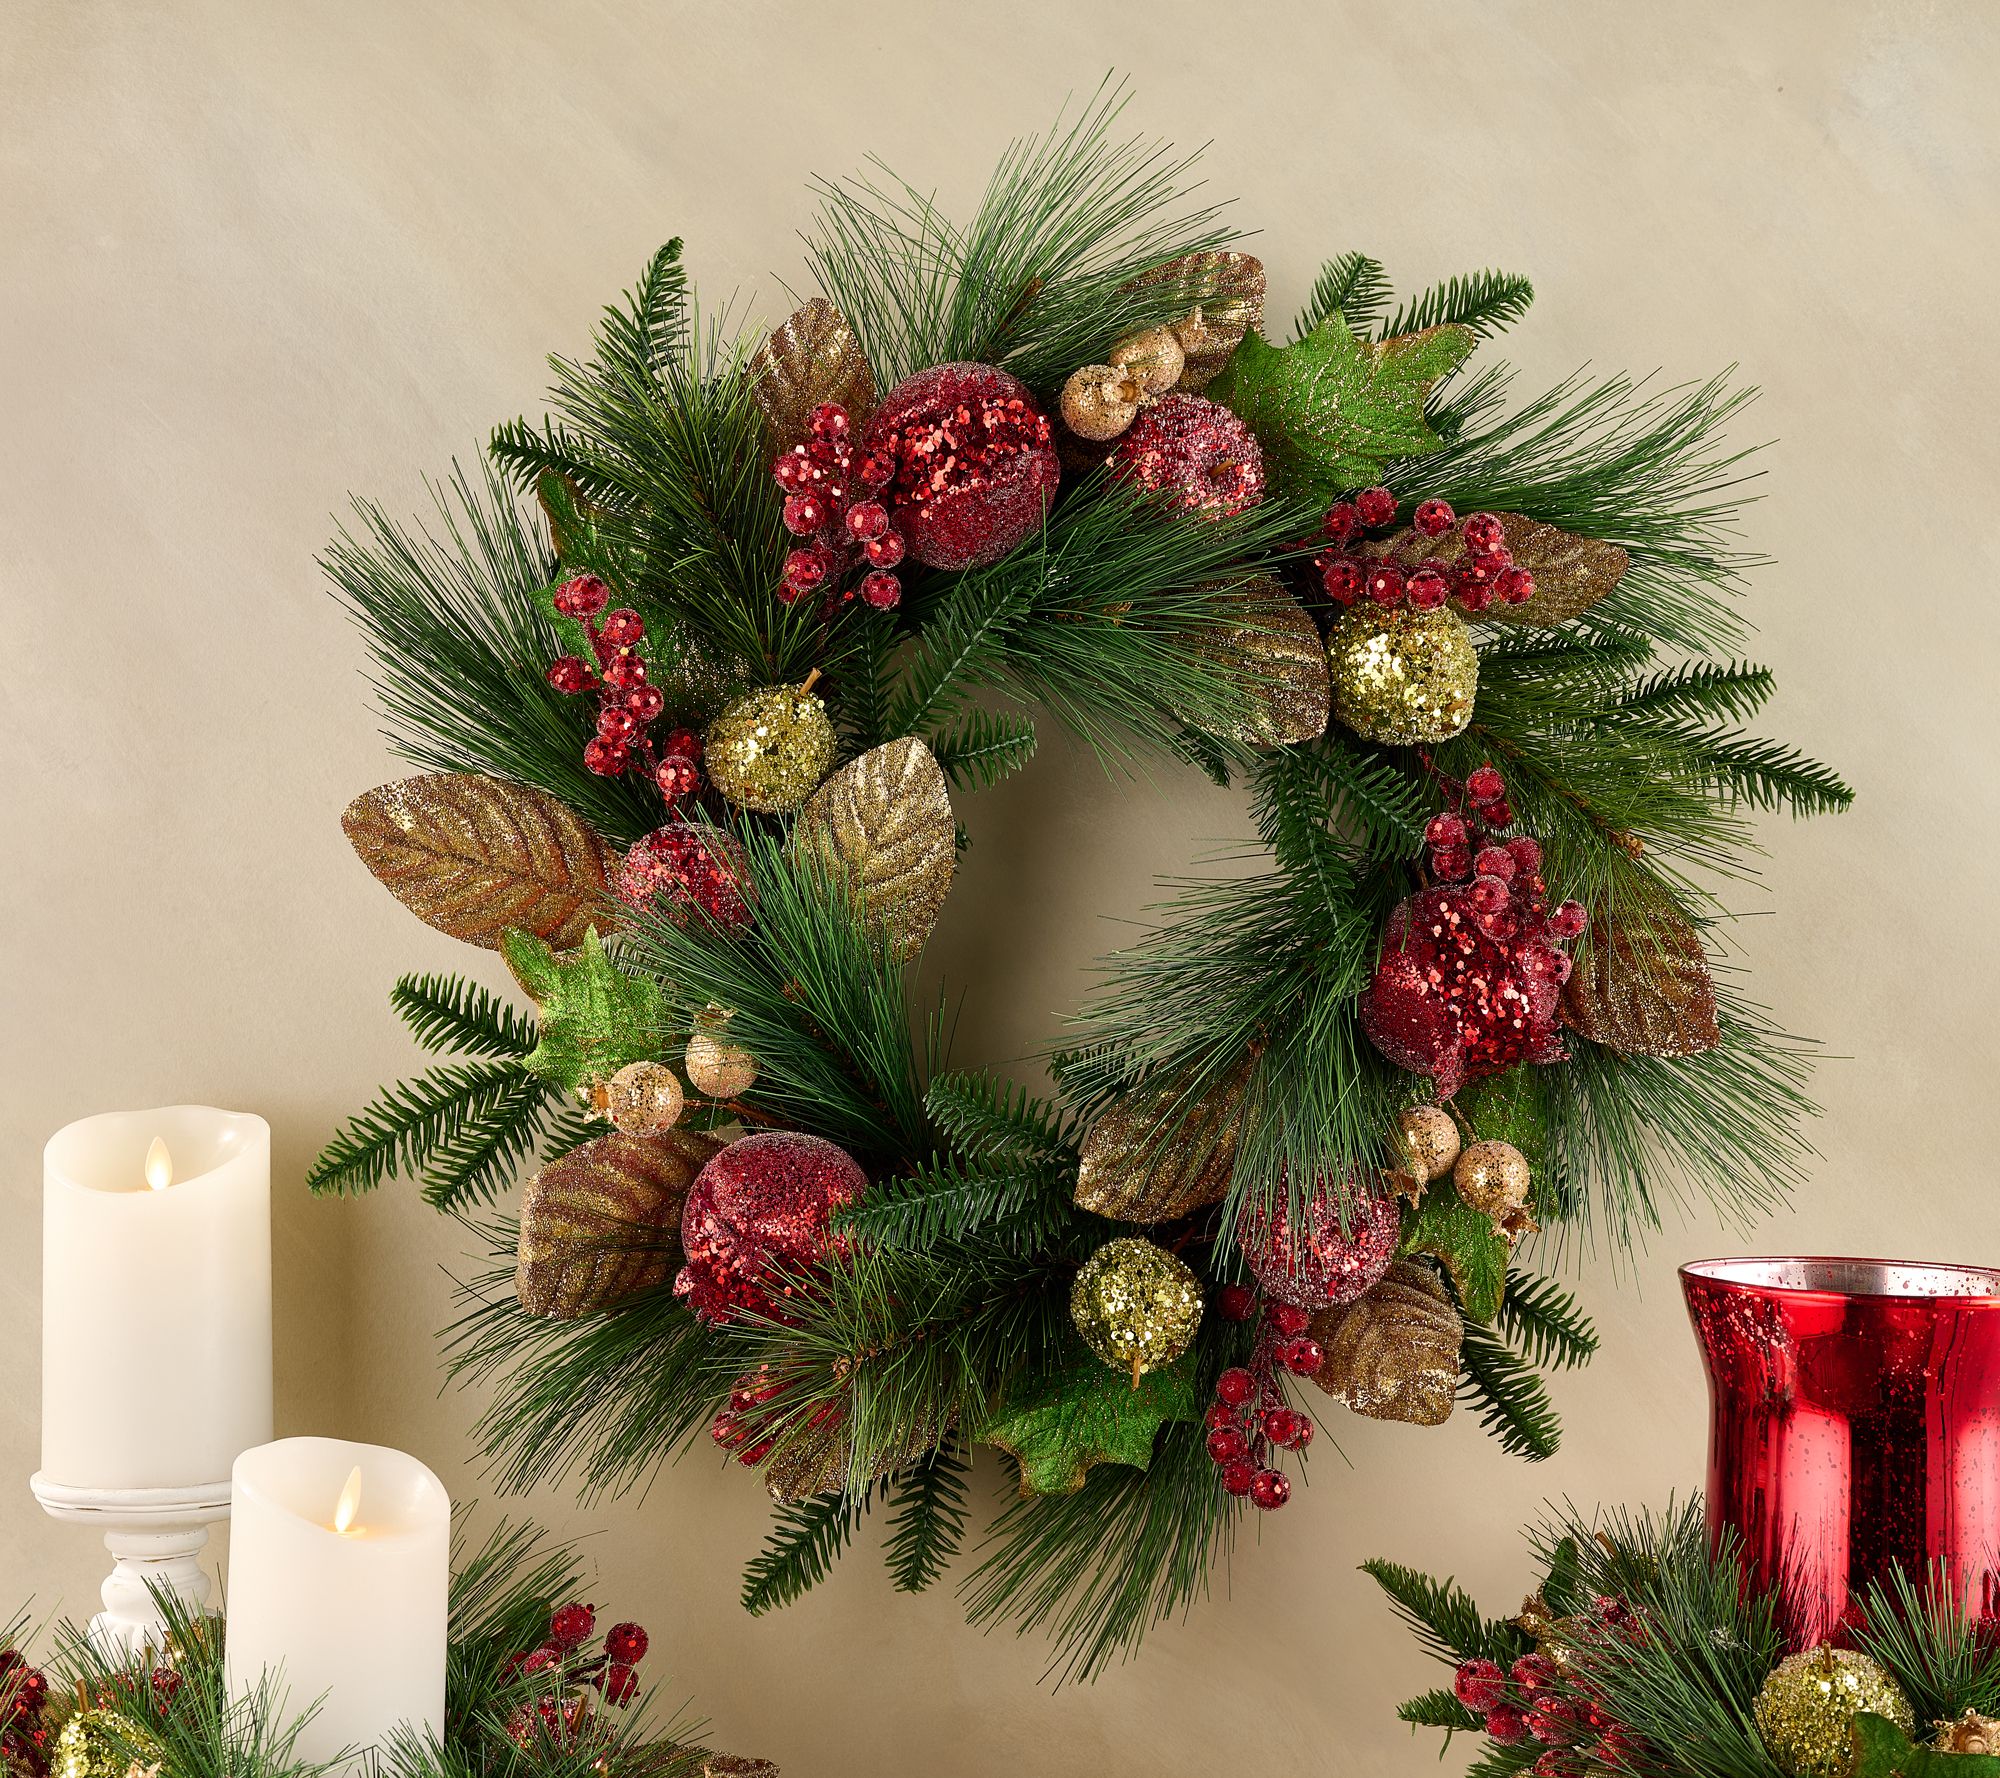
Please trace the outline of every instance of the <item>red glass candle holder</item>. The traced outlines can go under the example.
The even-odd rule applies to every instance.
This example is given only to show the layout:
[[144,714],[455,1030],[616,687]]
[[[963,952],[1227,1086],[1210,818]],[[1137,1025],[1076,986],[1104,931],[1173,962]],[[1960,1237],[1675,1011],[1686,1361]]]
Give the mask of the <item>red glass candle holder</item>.
[[1935,1569],[1963,1611],[1989,1616],[2000,1606],[2000,1271],[1964,1266],[1832,1258],[1744,1258],[1696,1262],[1680,1269],[1683,1289],[1707,1370],[1711,1402],[1706,1504],[1710,1540],[1735,1531],[1753,1579],[1783,1589],[1782,1621],[1792,1648],[1839,1638],[1865,1588],[1899,1564],[1918,1585]]

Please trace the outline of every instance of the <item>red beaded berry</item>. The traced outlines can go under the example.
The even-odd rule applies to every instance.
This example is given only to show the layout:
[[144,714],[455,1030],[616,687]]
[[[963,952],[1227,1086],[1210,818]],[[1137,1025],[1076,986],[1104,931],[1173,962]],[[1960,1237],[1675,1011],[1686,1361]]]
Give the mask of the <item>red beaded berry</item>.
[[567,581],[555,591],[553,600],[556,610],[563,615],[580,620],[595,616],[604,610],[609,601],[610,589],[603,580],[593,574],[580,574]]
[[790,496],[784,503],[782,517],[785,528],[797,536],[808,536],[826,524],[827,514],[825,504],[813,495],[800,493]]
[[596,774],[609,777],[618,776],[626,770],[630,756],[626,747],[599,737],[588,743],[584,751],[584,763],[587,769]]
[[1288,1446],[1296,1434],[1297,1426],[1301,1417],[1294,1410],[1284,1407],[1266,1409],[1261,1418],[1263,1431],[1272,1442],[1281,1446]]
[[1355,536],[1361,525],[1361,518],[1358,508],[1354,503],[1343,501],[1336,503],[1329,508],[1322,522],[1322,533],[1335,543],[1343,543]]
[[1351,606],[1362,592],[1366,576],[1361,564],[1349,557],[1336,557],[1326,563],[1322,571],[1322,584],[1329,596],[1343,606]]
[[1455,522],[1455,514],[1449,503],[1440,498],[1431,498],[1419,503],[1413,516],[1414,527],[1421,535],[1434,538],[1443,535],[1451,529]]
[[628,653],[619,655],[606,664],[602,675],[606,684],[618,690],[627,690],[646,683],[648,676],[646,664],[638,655]]
[[1453,1691],[1458,1701],[1468,1709],[1483,1715],[1504,1702],[1506,1678],[1501,1668],[1490,1659],[1469,1659],[1458,1667],[1454,1676]]
[[1382,563],[1367,571],[1364,587],[1371,601],[1384,609],[1393,609],[1403,602],[1405,582],[1402,571],[1392,564]]
[[1509,1679],[1516,1688],[1531,1697],[1538,1693],[1552,1689],[1556,1679],[1556,1670],[1546,1657],[1539,1654],[1529,1654],[1516,1658],[1509,1670]]
[[1501,520],[1492,513],[1481,512],[1470,515],[1464,522],[1461,533],[1467,549],[1476,556],[1489,556],[1504,550],[1506,546],[1505,532]]
[[1430,862],[1433,875],[1443,881],[1456,881],[1466,876],[1471,868],[1471,854],[1468,848],[1460,847],[1434,849]]
[[850,420],[845,408],[835,402],[824,402],[815,407],[809,418],[809,426],[815,436],[838,439],[850,430]]
[[634,646],[645,637],[645,626],[637,612],[629,608],[620,608],[605,614],[600,629],[600,636],[605,645],[614,648],[628,648]]
[[1212,1431],[1220,1428],[1238,1425],[1238,1411],[1227,1404],[1218,1401],[1213,1403],[1205,1410],[1204,1423],[1208,1429]]
[[1214,1429],[1208,1435],[1206,1442],[1207,1454],[1218,1464],[1230,1463],[1246,1455],[1249,1447],[1248,1437],[1239,1426],[1229,1425]]
[[1250,1371],[1240,1366],[1234,1366],[1224,1370],[1217,1379],[1216,1392],[1218,1399],[1233,1406],[1240,1406],[1249,1401],[1255,1392],[1255,1380]]
[[669,754],[659,760],[654,769],[654,781],[661,794],[669,804],[677,803],[696,792],[700,785],[699,769],[693,760],[679,754]]
[[817,548],[804,547],[793,550],[787,555],[784,566],[784,582],[802,594],[818,586],[825,577],[827,571],[825,562]]
[[1463,846],[1467,839],[1467,830],[1464,820],[1455,813],[1443,812],[1429,819],[1424,831],[1424,839],[1433,848],[1449,849]]
[[568,695],[576,695],[591,687],[596,682],[587,665],[577,656],[566,655],[557,659],[547,670],[546,677],[549,684],[559,692]]
[[874,567],[888,569],[896,567],[904,558],[906,547],[902,536],[894,530],[889,530],[866,542],[863,547],[863,553],[867,561]]
[[599,736],[609,742],[621,745],[629,744],[639,728],[636,718],[621,704],[603,706],[599,711],[597,728]]
[[1540,869],[1543,855],[1540,842],[1528,834],[1509,839],[1505,843],[1505,848],[1520,873],[1524,875],[1532,875]]
[[1377,486],[1362,491],[1354,496],[1354,504],[1362,524],[1372,529],[1386,526],[1394,520],[1398,503],[1393,493],[1386,486]]
[[1272,1301],[1266,1311],[1270,1321],[1279,1334],[1288,1338],[1303,1333],[1311,1318],[1307,1310],[1291,1302]]
[[889,523],[887,510],[880,502],[866,501],[851,507],[846,518],[846,529],[857,542],[864,543],[879,538],[887,531]]
[[627,1706],[637,1695],[639,1688],[638,1678],[630,1664],[614,1662],[606,1666],[600,1681],[602,1694],[608,1703],[621,1708]]
[[1303,1334],[1288,1342],[1279,1355],[1286,1369],[1296,1375],[1307,1376],[1315,1375],[1324,1364],[1324,1351],[1317,1341]]
[[1531,572],[1519,566],[1509,566],[1500,575],[1496,584],[1496,591],[1500,601],[1511,604],[1522,604],[1532,599],[1535,591],[1535,584]]
[[1263,1511],[1274,1511],[1284,1506],[1289,1498],[1291,1486],[1289,1480],[1282,1471],[1266,1468],[1257,1473],[1251,1485],[1250,1496],[1253,1505]]
[[1481,812],[1485,820],[1495,829],[1503,829],[1512,825],[1515,819],[1515,815],[1510,803],[1503,796],[1484,807]]
[[1476,614],[1483,611],[1493,603],[1495,593],[1492,578],[1480,571],[1479,563],[1460,564],[1452,578],[1453,595],[1468,612]]
[[1466,793],[1476,807],[1491,804],[1505,796],[1505,784],[1501,775],[1490,763],[1475,769],[1467,778],[1465,784]]
[[568,1651],[579,1647],[591,1636],[595,1623],[594,1609],[588,1604],[574,1602],[557,1609],[551,1616],[549,1632],[550,1641],[556,1648]]
[[1573,938],[1582,934],[1588,922],[1587,912],[1580,902],[1566,899],[1549,914],[1549,924],[1552,930],[1563,938]]
[[902,586],[896,575],[885,570],[877,569],[866,575],[860,583],[860,596],[865,603],[877,610],[892,610],[900,603]]
[[1217,1308],[1224,1318],[1237,1322],[1247,1321],[1255,1310],[1255,1292],[1246,1286],[1238,1283],[1223,1285],[1217,1296]]
[[532,1675],[551,1670],[559,1664],[562,1658],[560,1649],[552,1646],[543,1646],[529,1653],[521,1662],[520,1671],[525,1674]]
[[1232,1496],[1240,1498],[1250,1494],[1260,1473],[1255,1464],[1245,1457],[1224,1466],[1221,1473],[1221,1482],[1225,1491]]
[[643,685],[626,691],[622,697],[622,706],[640,726],[649,724],[663,713],[665,701],[664,696],[657,688],[650,685]]
[[702,741],[694,731],[684,728],[680,728],[668,733],[661,745],[661,751],[666,754],[682,756],[698,762],[702,753]]
[[1404,584],[1409,605],[1418,610],[1433,610],[1442,607],[1451,597],[1451,583],[1443,570],[1432,564],[1425,564],[1413,570]]
[[1519,1744],[1527,1739],[1527,1724],[1525,1714],[1512,1706],[1502,1703],[1488,1712],[1485,1721],[1485,1731],[1490,1738],[1508,1745]]

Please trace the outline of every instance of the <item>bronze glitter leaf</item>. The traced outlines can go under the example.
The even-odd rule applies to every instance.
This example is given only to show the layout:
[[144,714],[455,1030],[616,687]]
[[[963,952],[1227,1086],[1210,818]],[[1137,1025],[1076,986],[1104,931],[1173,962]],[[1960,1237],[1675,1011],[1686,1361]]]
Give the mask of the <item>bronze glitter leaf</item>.
[[502,933],[511,928],[529,932],[559,951],[575,947],[593,923],[605,930],[616,923],[608,909],[616,859],[605,841],[559,799],[531,786],[471,773],[426,774],[378,787],[356,798],[341,816],[343,829],[364,865],[412,912],[434,928],[474,945],[498,950]]
[[856,334],[841,312],[823,298],[814,297],[774,330],[749,361],[754,396],[766,417],[774,451],[787,451],[809,437],[811,413],[821,403],[834,402],[845,408],[857,435],[877,403],[874,377]]
[[520,1205],[515,1292],[529,1315],[572,1320],[599,1311],[627,1295],[666,1283],[682,1261],[679,1234],[683,1204],[697,1173],[724,1144],[701,1132],[673,1130],[645,1138],[612,1131],[546,1165],[528,1181]]
[[1208,651],[1222,669],[1249,688],[1256,701],[1255,712],[1235,728],[1233,738],[1250,745],[1272,746],[1302,743],[1323,735],[1330,717],[1332,688],[1326,646],[1313,620],[1274,576],[1255,576],[1224,589],[1218,582],[1218,598],[1237,614],[1229,632],[1212,640]]
[[[1615,588],[1629,566],[1628,553],[1620,546],[1576,535],[1516,513],[1498,513],[1508,549],[1515,563],[1534,575],[1535,595],[1520,605],[1493,604],[1477,614],[1481,621],[1553,629],[1591,608]],[[1439,538],[1426,538],[1411,527],[1363,545],[1361,554],[1370,560],[1389,560],[1405,570],[1427,560],[1452,568],[1465,556],[1461,528],[1455,527]]]
[[1698,931],[1665,897],[1651,898],[1621,909],[1615,922],[1594,915],[1586,939],[1577,947],[1571,974],[1561,993],[1561,1021],[1588,1039],[1625,1054],[1677,1059],[1705,1052],[1720,1044],[1716,993]]
[[[848,1485],[853,1443],[845,1414],[816,1426],[807,1426],[786,1437],[762,1471],[771,1500],[780,1504],[795,1504],[815,1496],[840,1491]],[[945,1427],[932,1423],[906,1429],[872,1464],[870,1480],[877,1480],[911,1465],[943,1440]]]
[[1449,1418],[1456,1398],[1463,1327],[1440,1282],[1427,1265],[1398,1260],[1369,1292],[1354,1303],[1325,1309],[1313,1318],[1308,1332],[1322,1347],[1325,1359],[1310,1381],[1363,1416],[1430,1426]]
[[906,961],[921,949],[935,924],[953,880],[956,858],[956,826],[945,777],[929,747],[919,739],[904,736],[859,756],[826,779],[802,807],[792,835],[794,847],[816,849],[851,886],[869,922],[881,931],[894,958]]
[[1186,391],[1201,391],[1222,369],[1251,328],[1262,328],[1267,278],[1261,261],[1252,255],[1230,251],[1208,251],[1185,255],[1135,278],[1129,287],[1172,286],[1184,294],[1189,312],[1170,324],[1182,346],[1186,360],[1177,388]]
[[1188,1093],[1195,1075],[1184,1069],[1118,1097],[1093,1123],[1083,1143],[1074,1201],[1079,1208],[1111,1218],[1138,1223],[1169,1222],[1222,1199],[1228,1192],[1242,1127],[1245,1094],[1256,1063],[1248,1057],[1205,1094],[1190,1101]]

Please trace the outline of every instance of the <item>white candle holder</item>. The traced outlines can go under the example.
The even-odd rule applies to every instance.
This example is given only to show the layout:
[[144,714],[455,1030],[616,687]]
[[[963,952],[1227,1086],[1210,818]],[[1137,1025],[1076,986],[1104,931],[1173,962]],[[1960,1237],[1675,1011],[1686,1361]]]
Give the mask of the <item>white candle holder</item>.
[[56,1483],[37,1471],[29,1483],[43,1509],[58,1521],[87,1525],[100,1532],[114,1562],[100,1592],[106,1609],[91,1620],[90,1639],[111,1659],[166,1645],[167,1627],[151,1589],[168,1590],[195,1613],[205,1610],[213,1588],[198,1558],[208,1538],[208,1526],[229,1516],[231,1489],[228,1479],[185,1488],[91,1489]]

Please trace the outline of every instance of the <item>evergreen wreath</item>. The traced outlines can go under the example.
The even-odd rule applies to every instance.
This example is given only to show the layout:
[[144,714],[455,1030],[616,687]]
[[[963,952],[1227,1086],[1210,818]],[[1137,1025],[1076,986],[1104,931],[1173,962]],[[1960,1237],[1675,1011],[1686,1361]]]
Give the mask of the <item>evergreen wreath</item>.
[[[673,241],[598,325],[592,356],[555,360],[550,417],[500,427],[482,473],[454,472],[425,530],[362,503],[324,563],[366,636],[387,734],[421,775],[359,797],[344,820],[363,861],[430,925],[504,954],[532,1016],[455,977],[407,976],[391,1001],[438,1066],[382,1092],[318,1158],[314,1190],[353,1194],[402,1175],[492,1251],[447,1336],[452,1373],[496,1385],[476,1434],[506,1487],[573,1473],[587,1493],[633,1487],[706,1433],[765,1477],[778,1514],[742,1594],[760,1612],[811,1587],[876,1508],[898,1587],[930,1586],[966,1540],[970,1448],[1009,1451],[1018,1483],[961,1584],[972,1620],[1046,1631],[1063,1675],[1088,1677],[1201,1592],[1248,1504],[1281,1507],[1313,1427],[1301,1384],[1362,1413],[1431,1425],[1463,1400],[1515,1455],[1546,1457],[1559,1432],[1540,1371],[1584,1362],[1596,1338],[1569,1295],[1525,1256],[1567,1232],[1626,1249],[1692,1188],[1734,1222],[1769,1209],[1800,1172],[1810,1053],[1739,992],[1718,889],[1750,875],[1757,811],[1838,811],[1851,794],[1825,767],[1737,729],[1771,694],[1770,671],[1739,660],[1744,555],[1731,540],[1751,455],[1721,441],[1749,390],[1577,376],[1524,400],[1476,349],[1528,309],[1525,278],[1482,271],[1397,302],[1381,265],[1357,252],[1328,262],[1289,334],[1266,323],[1263,269],[1192,186],[1193,158],[1115,134],[1121,91],[1009,150],[969,224],[894,177],[820,183],[807,260],[820,292],[764,339],[699,310]],[[941,911],[963,837],[952,803],[1026,766],[1049,720],[1120,765],[1168,754],[1247,793],[1262,842],[1244,870],[1179,885],[1144,938],[1110,957],[1040,1097],[953,1056],[949,1003],[912,1005],[911,964]]]

